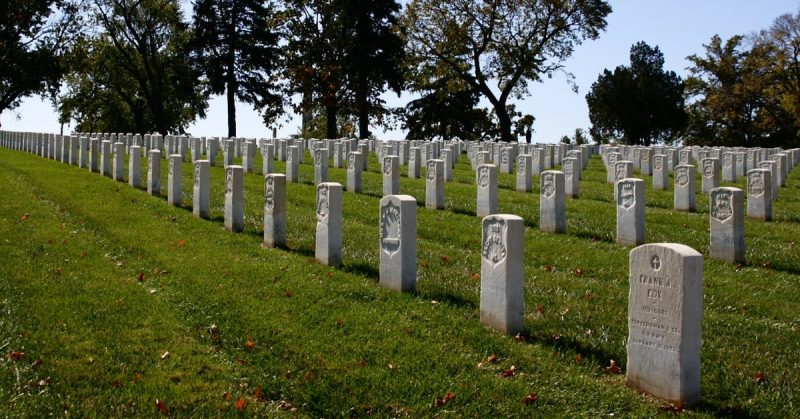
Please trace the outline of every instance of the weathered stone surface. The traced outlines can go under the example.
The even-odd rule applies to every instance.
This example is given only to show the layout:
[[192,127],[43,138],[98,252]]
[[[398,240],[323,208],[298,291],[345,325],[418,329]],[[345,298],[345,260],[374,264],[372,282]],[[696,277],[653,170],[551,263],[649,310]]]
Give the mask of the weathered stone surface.
[[565,186],[564,173],[560,171],[549,171],[543,171],[540,177],[540,230],[545,232],[558,233],[565,233],[567,226],[566,219]]
[[413,291],[416,287],[417,268],[416,261],[416,201],[413,197],[406,195],[389,195],[383,197],[380,202],[379,223],[380,247],[380,285],[401,292]]
[[342,185],[334,182],[323,182],[318,185],[316,190],[317,194],[316,213],[317,222],[316,227],[315,256],[320,263],[329,266],[339,266],[342,262],[342,230],[343,226],[342,213]]
[[265,176],[264,183],[265,192],[264,211],[264,222],[263,245],[270,248],[285,246],[286,240],[286,175],[273,173]]
[[769,170],[771,174],[770,181],[771,179],[771,192],[773,201],[777,198],[778,194],[779,186],[777,178],[777,171],[778,173],[777,163],[774,161],[761,161],[758,166],[759,168]]
[[771,190],[772,186],[771,173],[768,169],[753,169],[748,172],[747,207],[747,217],[764,221],[770,221],[772,218],[772,194]]
[[631,250],[629,257],[629,284],[628,317],[629,333],[627,345],[627,385],[655,396],[682,405],[691,405],[700,400],[700,366],[701,328],[703,309],[703,257],[698,251],[681,244],[660,243],[643,245]]
[[313,152],[313,157],[315,173],[314,184],[317,185],[328,181],[328,149],[324,148],[316,148]]
[[274,172],[274,146],[266,141],[261,144],[262,166],[262,175],[266,175]]
[[224,226],[226,230],[234,232],[241,232],[244,228],[244,174],[243,167],[238,165],[230,165],[225,168],[225,179],[226,185],[224,201]]
[[524,220],[517,215],[498,214],[485,217],[482,222],[480,310],[481,323],[506,334],[513,335],[524,331]]
[[111,162],[112,158],[111,149],[111,141],[103,141],[99,144],[101,145],[100,154],[100,175],[105,176],[111,176]]
[[194,164],[193,203],[193,215],[202,218],[208,218],[210,213],[210,162],[207,160],[195,160]]
[[719,187],[711,190],[709,207],[710,213],[710,257],[726,261],[730,263],[745,263],[744,218],[744,197],[742,189],[727,187]]
[[722,156],[722,180],[728,182],[735,182],[739,174],[736,170],[735,159],[735,153],[729,152],[725,152]]
[[639,245],[645,243],[645,187],[644,180],[633,178],[626,178],[616,182],[617,209],[616,224],[616,229],[617,243],[625,245]]
[[256,144],[249,141],[242,144],[242,165],[245,173],[254,173],[254,161],[256,153]]

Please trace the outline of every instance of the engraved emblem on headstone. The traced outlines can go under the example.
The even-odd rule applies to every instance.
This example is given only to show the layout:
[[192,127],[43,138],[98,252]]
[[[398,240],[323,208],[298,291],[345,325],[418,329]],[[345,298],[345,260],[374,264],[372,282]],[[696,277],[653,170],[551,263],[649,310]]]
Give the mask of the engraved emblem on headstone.
[[414,163],[416,159],[415,154],[417,153],[411,152],[410,151],[409,158],[409,165],[414,165]]
[[654,169],[659,171],[662,170],[662,158],[656,158],[654,161]]
[[173,168],[175,163],[173,159],[169,159],[169,171],[168,173],[170,178],[172,178],[173,174]]
[[688,168],[684,167],[680,167],[676,168],[676,176],[675,181],[678,185],[682,187],[687,185],[689,181],[688,170],[689,172]]
[[484,166],[478,168],[478,185],[482,188],[484,188],[488,187],[489,183],[489,168]]
[[520,155],[517,159],[517,173],[521,175],[525,174],[525,159],[523,155]]
[[392,168],[391,159],[387,158],[384,158],[383,170],[383,174],[386,175],[390,175],[392,172]]
[[539,159],[540,153],[533,153],[533,161],[535,162],[539,162]]
[[226,190],[225,194],[228,195],[232,195],[233,189],[233,171],[231,167],[230,167],[226,169]]
[[706,177],[713,177],[714,175],[714,164],[712,160],[704,160],[703,163],[703,176]]
[[356,169],[355,166],[355,157],[354,152],[350,152],[348,155],[348,169],[349,171],[353,171]]
[[618,205],[622,206],[624,209],[628,209],[634,205],[636,200],[634,190],[634,186],[633,182],[620,182],[619,185],[620,190],[618,196],[619,201]]
[[484,233],[486,239],[483,245],[482,254],[485,260],[493,265],[496,265],[506,259],[507,250],[504,242],[505,232],[507,227],[503,221],[497,219],[483,226],[486,230]]
[[732,166],[732,156],[729,154],[725,154],[723,157],[723,164],[725,167],[729,167]]
[[660,269],[661,265],[660,259],[658,255],[653,255],[651,258],[650,264],[653,270],[657,271]]
[[200,165],[199,163],[195,163],[194,168],[194,186],[195,188],[199,188],[200,182]]
[[321,154],[322,154],[320,148],[316,148],[314,151],[314,160],[315,164],[320,165],[322,164],[321,157],[322,157]]
[[615,177],[617,181],[618,181],[625,178],[626,176],[624,163],[620,163],[622,164],[616,164],[615,167]]
[[318,222],[325,222],[328,216],[329,212],[329,189],[327,185],[321,184],[317,191],[317,210],[316,212]]
[[563,165],[564,172],[567,178],[571,177],[573,173],[573,161],[569,160],[565,160],[563,164]]
[[436,162],[433,160],[429,160],[427,163],[427,173],[426,175],[427,179],[432,181],[436,180]]
[[732,196],[730,192],[725,190],[721,190],[711,194],[712,201],[711,204],[711,216],[721,222],[724,222],[732,216],[732,207],[731,198]]
[[748,189],[748,194],[755,197],[763,194],[764,190],[764,181],[763,174],[759,172],[754,172],[749,176]]
[[740,164],[744,162],[744,154],[737,154],[736,157],[736,162]]
[[543,177],[543,194],[549,199],[555,192],[555,184],[554,175],[551,173],[545,173]]
[[270,211],[274,209],[274,180],[272,177],[268,177],[266,182],[265,191],[265,209],[270,210]]
[[382,250],[391,255],[395,253],[399,250],[400,244],[401,224],[399,207],[390,202],[381,209],[380,229],[381,243]]
[[509,151],[508,149],[505,149],[501,150],[501,163],[504,165],[508,164],[509,158]]

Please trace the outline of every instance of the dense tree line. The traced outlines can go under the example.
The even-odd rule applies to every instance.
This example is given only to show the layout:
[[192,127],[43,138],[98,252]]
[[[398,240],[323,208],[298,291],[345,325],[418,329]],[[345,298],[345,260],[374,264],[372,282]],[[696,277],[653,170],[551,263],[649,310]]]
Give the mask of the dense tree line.
[[[236,103],[247,103],[262,115],[265,126],[282,124],[290,113],[302,115],[302,137],[371,136],[370,127],[401,124],[410,139],[491,138],[503,141],[531,141],[535,117],[517,111],[514,102],[529,97],[534,84],[558,72],[572,78],[564,64],[577,45],[600,36],[612,7],[604,0],[497,0],[478,2],[467,0],[412,0],[403,7],[395,0],[194,0],[186,10],[177,0],[6,0],[0,7],[0,111],[15,108],[23,97],[39,94],[53,98],[62,123],[74,122],[81,131],[114,131],[182,133],[195,119],[204,117],[212,94],[226,97],[229,136],[236,136]],[[602,73],[587,96],[592,126],[588,133],[595,141],[640,144],[682,141],[688,144],[766,145],[797,145],[800,126],[800,16],[784,15],[760,33],[723,40],[714,36],[701,55],[690,55],[689,75],[685,80],[665,68],[659,47],[637,42],[631,49],[630,63]],[[388,108],[385,93],[410,92],[413,99],[404,107]],[[579,130],[561,141],[586,142],[585,131]]]

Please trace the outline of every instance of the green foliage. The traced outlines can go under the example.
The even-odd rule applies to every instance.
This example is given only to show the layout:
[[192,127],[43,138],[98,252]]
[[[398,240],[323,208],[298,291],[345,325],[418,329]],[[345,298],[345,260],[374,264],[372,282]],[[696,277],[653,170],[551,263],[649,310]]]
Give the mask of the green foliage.
[[501,141],[514,141],[512,116],[508,112],[507,107],[509,98],[521,99],[529,94],[529,84],[563,69],[563,63],[572,53],[575,46],[584,40],[597,38],[606,25],[605,18],[612,10],[606,2],[599,0],[548,1],[544,0],[505,0],[489,2],[475,2],[471,0],[414,0],[407,6],[405,20],[409,52],[414,58],[412,72],[426,74],[426,68],[443,68],[491,103],[497,118]]
[[684,85],[680,77],[674,72],[663,70],[664,58],[658,47],[653,48],[643,42],[638,42],[630,48],[630,67],[618,66],[613,73],[607,69],[599,76],[586,97],[591,125],[590,133],[597,143],[606,143],[612,141],[635,145],[639,144],[643,145],[674,140],[685,128],[687,121],[683,97]]
[[584,130],[581,128],[576,128],[574,134],[574,141],[576,145],[582,145],[587,143],[587,141]]
[[265,124],[269,125],[282,113],[284,102],[278,91],[278,84],[275,76],[280,66],[281,53],[278,44],[278,20],[274,6],[270,1],[256,0],[199,0],[194,3],[194,47],[197,51],[199,64],[208,81],[207,87],[210,93],[219,95],[227,92],[228,122],[228,137],[236,137],[235,100],[250,104],[262,114]]
[[[76,63],[87,64],[72,67],[67,79],[69,83],[66,94],[62,97],[60,113],[62,121],[75,119],[79,127],[104,127],[113,122],[102,118],[109,115],[117,115],[122,126],[135,127],[134,132],[159,132],[163,134],[182,131],[199,116],[203,118],[207,105],[200,72],[191,57],[190,45],[192,34],[184,22],[176,0],[97,0],[89,11],[101,29],[97,34],[89,35],[74,58]],[[91,99],[96,92],[103,92],[101,101],[96,102]],[[107,131],[120,131],[118,127]]]
[[0,112],[13,109],[19,105],[22,98],[57,90],[60,77],[64,70],[61,58],[64,51],[69,45],[76,31],[80,29],[82,23],[76,3],[70,0],[3,0],[0,4]]

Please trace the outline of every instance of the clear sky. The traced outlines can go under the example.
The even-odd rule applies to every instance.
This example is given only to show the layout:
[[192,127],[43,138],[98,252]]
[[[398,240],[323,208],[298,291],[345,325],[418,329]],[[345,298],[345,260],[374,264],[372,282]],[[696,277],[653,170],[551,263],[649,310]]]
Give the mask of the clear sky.
[[[613,12],[607,19],[607,29],[596,41],[588,41],[578,47],[572,57],[567,61],[565,70],[574,74],[579,90],[578,95],[573,92],[562,75],[531,85],[531,96],[517,103],[517,110],[535,115],[533,142],[556,142],[565,134],[571,135],[576,128],[589,128],[589,122],[585,96],[591,85],[603,70],[629,64],[629,50],[632,44],[641,41],[660,48],[665,57],[665,68],[684,76],[688,65],[686,56],[704,53],[703,44],[707,44],[715,33],[726,39],[737,34],[748,34],[768,27],[777,16],[787,13],[797,14],[800,6],[799,2],[784,0],[611,0]],[[36,98],[27,98],[17,110],[0,114],[0,122],[5,130],[48,132],[59,132],[60,128],[56,115],[49,102]],[[227,134],[227,115],[224,97],[215,97],[210,100],[207,119],[195,121],[188,131],[195,136],[223,136]],[[261,119],[249,105],[239,104],[237,108],[238,135],[244,137],[271,137],[271,131],[261,123]],[[385,132],[379,127],[372,130],[380,139],[402,139],[406,135],[399,130]],[[279,137],[298,132],[299,118],[294,118],[279,129]],[[387,101],[391,106],[403,106],[409,99],[410,95],[396,96],[386,95]]]

